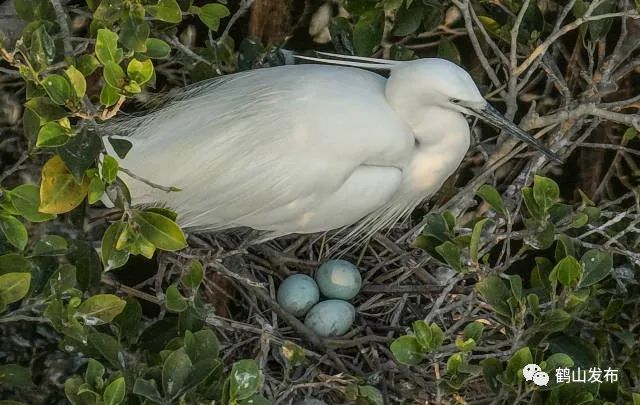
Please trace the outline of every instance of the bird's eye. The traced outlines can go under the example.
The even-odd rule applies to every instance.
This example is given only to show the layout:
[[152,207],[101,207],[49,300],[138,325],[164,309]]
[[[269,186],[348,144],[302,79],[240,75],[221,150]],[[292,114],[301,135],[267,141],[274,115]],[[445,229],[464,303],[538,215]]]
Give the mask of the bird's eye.
[[453,104],[457,104],[461,101],[458,99],[454,98],[450,98],[450,102],[455,103]]

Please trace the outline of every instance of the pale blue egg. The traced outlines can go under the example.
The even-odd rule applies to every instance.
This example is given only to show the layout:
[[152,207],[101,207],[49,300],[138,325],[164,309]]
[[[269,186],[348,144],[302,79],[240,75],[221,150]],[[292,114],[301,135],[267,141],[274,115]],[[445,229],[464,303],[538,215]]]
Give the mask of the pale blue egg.
[[313,278],[303,274],[296,274],[287,278],[281,283],[277,293],[277,301],[286,311],[291,313],[296,316],[304,316],[319,300],[319,290],[317,285]]
[[339,260],[331,260],[326,262],[316,271],[315,278],[321,292],[325,297],[337,299],[348,300],[356,296],[360,289],[362,284],[362,279],[359,271],[357,267],[348,261],[337,259]]
[[328,300],[317,303],[308,313],[305,318],[305,325],[314,331],[318,335],[323,337],[340,336],[345,334],[351,327],[355,319],[355,308],[348,302],[341,300]]

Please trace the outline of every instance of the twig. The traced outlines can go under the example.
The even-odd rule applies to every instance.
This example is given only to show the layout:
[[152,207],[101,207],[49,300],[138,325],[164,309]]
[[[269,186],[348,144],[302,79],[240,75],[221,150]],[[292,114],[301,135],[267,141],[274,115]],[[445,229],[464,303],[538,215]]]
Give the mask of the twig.
[[67,16],[65,12],[64,8],[59,0],[51,0],[52,5],[54,9],[56,15],[56,19],[60,28],[60,33],[62,37],[64,52],[65,57],[71,57],[74,55],[73,48],[70,41],[71,36],[69,28],[67,22]]

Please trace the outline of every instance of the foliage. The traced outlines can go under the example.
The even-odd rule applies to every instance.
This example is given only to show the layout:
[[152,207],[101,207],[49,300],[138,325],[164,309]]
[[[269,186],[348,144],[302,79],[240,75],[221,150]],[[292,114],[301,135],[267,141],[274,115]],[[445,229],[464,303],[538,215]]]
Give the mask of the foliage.
[[[576,207],[561,203],[557,182],[545,177],[535,175],[533,187],[524,187],[521,195],[525,208],[522,229],[511,229],[517,233],[510,241],[521,239],[522,243],[513,260],[535,255],[535,264],[524,281],[520,274],[497,273],[491,248],[480,245],[483,235],[499,233],[508,225],[508,204],[491,185],[483,185],[477,193],[491,209],[486,218],[476,217],[471,224],[457,224],[454,216],[449,212],[429,214],[426,219],[427,224],[414,244],[457,272],[479,278],[474,289],[495,315],[492,322],[469,322],[460,335],[448,337],[458,350],[447,358],[443,383],[446,390],[459,391],[480,375],[497,396],[515,399],[523,389],[531,390],[534,386],[522,377],[522,367],[535,362],[551,375],[552,384],[546,389],[534,391],[534,398],[547,403],[572,403],[576,386],[556,382],[555,373],[557,367],[614,367],[604,360],[612,358],[604,354],[613,349],[617,354],[613,357],[621,360],[615,364],[616,368],[633,374],[636,370],[633,339],[637,339],[612,313],[627,305],[621,300],[610,301],[610,297],[601,291],[613,282],[614,263],[612,254],[607,249],[581,248],[579,236],[585,229],[604,226],[600,211],[584,194],[582,203]],[[422,342],[432,337],[424,321],[418,320],[413,323],[413,334],[399,337],[390,346],[398,362],[413,365],[422,364],[433,349]],[[516,337],[506,364],[494,358],[474,359],[473,351],[483,339],[487,327],[494,329],[504,328]],[[619,384],[612,393],[610,387],[594,386],[594,391],[581,394],[581,400],[593,401],[597,398],[616,398],[624,402],[631,401],[633,393],[628,385]],[[584,337],[590,333],[601,333],[606,330],[615,334],[613,340],[603,339],[593,342]],[[578,324],[582,319],[600,319],[587,326]],[[553,262],[543,254],[553,248]]]

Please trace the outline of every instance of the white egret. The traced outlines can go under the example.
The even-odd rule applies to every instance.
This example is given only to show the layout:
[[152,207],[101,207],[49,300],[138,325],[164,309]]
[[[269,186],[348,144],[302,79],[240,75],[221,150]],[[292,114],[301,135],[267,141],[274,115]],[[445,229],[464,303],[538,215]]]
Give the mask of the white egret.
[[[470,130],[464,114],[476,116],[531,144],[548,156],[554,157],[542,144],[499,114],[484,98],[467,72],[449,61],[433,58],[401,62],[347,56],[348,61],[322,60],[339,66],[313,64],[289,65],[243,72],[199,83],[186,89],[155,111],[143,116],[122,119],[108,126],[110,135],[124,136],[134,145],[120,166],[153,183],[176,187],[182,191],[167,192],[126,175],[122,175],[131,192],[133,204],[166,206],[178,212],[178,221],[183,227],[202,231],[244,227],[265,231],[272,237],[293,233],[310,233],[331,230],[358,223],[357,232],[368,234],[392,224],[438,190],[461,162],[470,144]],[[360,67],[389,70],[389,79]]]

